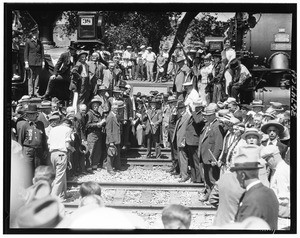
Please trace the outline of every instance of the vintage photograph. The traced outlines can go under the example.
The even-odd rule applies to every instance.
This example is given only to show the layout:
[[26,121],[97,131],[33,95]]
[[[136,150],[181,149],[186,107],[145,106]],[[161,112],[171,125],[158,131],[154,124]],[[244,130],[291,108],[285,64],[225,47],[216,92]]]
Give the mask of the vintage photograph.
[[231,234],[296,234],[296,226],[296,179],[296,79],[297,3],[278,4],[196,3],[60,3],[4,3],[4,117],[3,208],[4,234],[66,234],[70,233],[143,234]]

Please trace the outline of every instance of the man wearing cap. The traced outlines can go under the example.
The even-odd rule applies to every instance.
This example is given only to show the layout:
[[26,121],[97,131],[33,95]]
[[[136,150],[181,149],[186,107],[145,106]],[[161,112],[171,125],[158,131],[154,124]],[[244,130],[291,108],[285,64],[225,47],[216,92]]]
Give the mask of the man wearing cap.
[[156,60],[156,55],[153,51],[152,53],[152,47],[148,46],[150,47],[147,47],[148,53],[146,55],[146,64],[147,76],[148,82],[153,82],[156,80],[153,77],[153,70],[154,64]]
[[240,147],[239,151],[237,155],[234,159],[234,165],[231,169],[231,171],[236,171],[237,177],[239,181],[241,187],[246,189],[246,192],[242,196],[240,200],[239,207],[235,219],[236,222],[241,222],[247,218],[251,216],[255,216],[261,218],[267,222],[272,230],[277,230],[278,216],[279,208],[279,204],[276,196],[273,190],[264,186],[258,178],[259,170],[262,166],[260,164],[258,160],[260,156],[260,150],[258,146],[254,145],[247,145],[243,147]]
[[102,84],[103,78],[103,71],[105,68],[106,67],[99,63],[99,55],[97,52],[93,52],[91,56],[91,61],[89,61],[87,62],[89,71],[89,76],[91,87],[91,95],[92,97],[96,95],[97,95],[97,85],[100,84],[98,85]]
[[87,63],[86,62],[88,56],[88,52],[84,52],[79,53],[78,56],[78,60],[75,65],[72,69],[71,71],[72,75],[72,78],[70,86],[70,91],[71,89],[74,93],[77,92],[78,94],[78,101],[76,105],[81,103],[86,104],[88,103],[90,98],[91,92],[91,86],[89,76],[89,67]]
[[55,179],[53,182],[52,195],[59,197],[63,200],[67,197],[66,191],[67,189],[67,168],[70,163],[70,158],[68,155],[68,151],[75,151],[74,147],[71,146],[72,123],[70,119],[65,118],[61,125],[54,127],[50,132],[48,141],[50,154],[51,153],[50,160],[55,172]]
[[100,162],[100,155],[103,151],[101,140],[105,139],[104,138],[105,119],[100,114],[98,111],[100,106],[101,102],[100,98],[96,96],[91,100],[90,104],[90,108],[88,112],[87,113],[86,132],[87,136],[87,141],[89,152],[89,157],[87,163],[87,172],[89,173],[93,173],[92,170],[97,170],[98,163]]
[[234,125],[239,123],[240,121],[232,115],[228,114],[223,117],[218,120],[222,121],[223,129],[224,133],[226,133],[223,140],[222,152],[221,153],[218,160],[218,166],[221,167],[221,175],[227,170],[229,169],[232,156],[232,150],[231,148],[235,147],[236,140],[235,135],[233,128]]
[[238,100],[237,101],[241,102],[244,98],[242,94],[241,93],[243,89],[246,85],[247,80],[252,77],[252,76],[248,69],[237,59],[233,59],[230,63],[229,66],[233,73],[232,74],[232,82],[230,82],[229,87],[229,95],[230,95]]
[[173,175],[175,175],[179,174],[179,158],[178,151],[176,147],[176,143],[174,142],[173,141],[173,136],[175,132],[175,128],[178,117],[177,110],[176,106],[177,104],[177,99],[173,96],[169,96],[168,99],[167,104],[169,105],[168,114],[169,114],[168,121],[166,128],[166,129],[168,133],[168,141],[170,144],[171,153],[172,163],[172,167],[167,171],[169,172]]
[[37,106],[35,105],[29,104],[27,110],[25,111],[26,115],[26,121],[21,121],[17,124],[17,128],[18,142],[23,147],[22,151],[26,161],[30,166],[32,170],[28,172],[33,175],[34,169],[40,165],[46,163],[45,159],[48,150],[46,138],[45,129],[43,123],[37,120],[38,115]]
[[273,145],[265,146],[261,151],[261,156],[272,170],[275,172],[271,174],[270,181],[270,187],[274,192],[278,200],[279,204],[279,217],[284,218],[290,218],[290,166],[286,164],[286,163],[282,158],[279,151],[278,147]]
[[142,53],[141,54],[143,61],[143,67],[142,71],[145,73],[142,75],[145,75],[145,82],[147,79],[147,75],[146,64],[145,66],[146,62],[146,57],[148,53],[148,50],[147,50],[145,45],[143,45],[139,48],[142,50],[138,53]]
[[54,67],[54,71],[52,76],[50,77],[48,82],[46,91],[43,97],[45,99],[49,99],[53,93],[53,89],[54,83],[57,80],[63,80],[67,83],[70,84],[71,78],[71,70],[72,68],[75,64],[77,60],[76,48],[74,44],[74,42],[71,42],[69,48],[68,46],[68,51],[61,54],[57,62]]
[[31,32],[30,39],[26,41],[25,46],[24,52],[24,56],[25,68],[26,70],[30,68],[32,71],[32,77],[29,78],[28,85],[28,93],[30,97],[35,96],[40,97],[39,86],[39,76],[41,72],[45,65],[44,54],[44,49],[43,45],[39,39],[38,40],[39,34],[39,32],[37,27],[35,27]]
[[47,142],[49,137],[50,132],[52,129],[53,128],[58,125],[60,120],[60,116],[58,115],[49,115],[49,126],[45,128],[45,132],[47,137]]
[[124,52],[122,57],[123,61],[123,65],[125,69],[125,76],[127,80],[131,80],[132,78],[132,63],[131,58],[132,52],[132,48],[131,46],[127,46],[125,51]]
[[40,111],[41,111],[38,116],[37,120],[43,122],[44,126],[44,128],[47,128],[48,127],[50,123],[49,122],[49,115],[51,112],[51,102],[49,101],[42,101],[39,107]]
[[281,124],[274,120],[270,120],[270,121],[262,126],[261,129],[262,132],[268,135],[269,139],[266,141],[262,142],[262,144],[263,146],[274,145],[278,147],[282,158],[285,159],[286,152],[287,150],[287,146],[280,142],[279,137],[283,132],[284,130],[284,126],[281,125]]
[[144,69],[144,65],[143,61],[142,52],[138,52],[138,55],[136,59],[136,73],[135,77],[137,80],[144,81],[145,77],[144,72],[145,74]]
[[133,100],[131,97],[131,86],[128,84],[125,85],[126,90],[123,92],[124,104],[125,108],[124,109],[124,118],[122,127],[122,141],[121,145],[126,147],[123,149],[127,148],[131,145],[130,140],[131,124],[133,119],[134,107]]
[[160,52],[157,57],[156,62],[157,63],[156,78],[155,82],[161,82],[161,79],[162,77],[165,73],[165,64],[167,59],[163,56],[163,52],[161,49]]
[[143,117],[143,121],[145,122],[145,137],[147,145],[147,158],[151,158],[151,151],[152,143],[156,144],[155,145],[155,156],[157,159],[161,156],[160,141],[160,129],[162,122],[162,113],[158,106],[159,100],[153,99],[150,102],[150,109],[146,110],[146,111]]
[[212,188],[214,184],[219,178],[220,172],[218,166],[214,166],[222,151],[223,139],[223,135],[220,128],[220,124],[216,117],[217,104],[211,102],[204,110],[202,114],[207,124],[206,125],[201,132],[199,140],[198,154],[200,158],[200,162],[203,163],[204,173],[204,179],[206,184],[206,188],[204,193],[200,197],[200,201],[207,201]]
[[183,101],[179,101],[177,105],[177,121],[174,130],[172,141],[174,144],[174,148],[177,149],[179,162],[180,178],[179,182],[185,182],[189,180],[188,169],[188,159],[186,147],[186,140],[187,132],[186,130],[187,124],[191,116],[191,114],[186,110],[186,106],[184,105]]
[[185,61],[184,57],[178,57],[176,61],[178,66],[177,70],[175,74],[175,79],[173,85],[173,90],[175,86],[175,89],[177,89],[172,91],[176,92],[176,96],[177,98],[181,95],[183,94],[184,90],[183,84],[186,80],[191,70],[190,69],[185,63]]
[[212,80],[214,87],[213,85],[213,89],[212,102],[216,103],[221,100],[225,93],[224,90],[223,81],[225,66],[222,62],[221,59],[221,54],[217,51],[213,53],[213,57],[214,61],[212,70],[212,74],[213,80]]

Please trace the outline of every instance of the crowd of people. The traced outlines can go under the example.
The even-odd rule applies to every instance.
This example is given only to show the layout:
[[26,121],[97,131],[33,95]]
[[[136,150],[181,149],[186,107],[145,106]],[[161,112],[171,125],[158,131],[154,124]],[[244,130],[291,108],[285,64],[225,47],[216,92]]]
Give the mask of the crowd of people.
[[[277,229],[278,216],[282,218],[290,218],[290,110],[285,110],[281,102],[272,102],[268,107],[260,100],[255,100],[249,105],[241,104],[240,94],[244,84],[252,75],[236,57],[229,40],[225,40],[224,51],[207,54],[201,49],[185,51],[180,43],[172,56],[173,70],[172,74],[164,63],[169,55],[165,47],[157,58],[152,48],[143,46],[136,59],[132,55],[132,47],[128,46],[124,52],[117,50],[111,61],[105,61],[110,54],[101,48],[90,55],[88,51],[77,54],[76,46],[70,45],[68,51],[61,55],[55,67],[44,96],[39,95],[38,86],[29,85],[29,95],[23,96],[13,108],[12,119],[12,139],[19,143],[30,178],[25,187],[33,186],[34,171],[42,165],[52,167],[55,173],[50,193],[65,200],[67,175],[86,175],[104,167],[111,176],[123,171],[121,151],[136,146],[147,148],[147,158],[154,157],[158,159],[162,156],[161,147],[171,148],[172,166],[169,171],[180,182],[205,183],[205,189],[199,196],[200,201],[214,205],[218,207],[214,225],[219,226],[235,221],[242,222],[247,218],[254,216],[263,219],[271,229]],[[159,72],[171,75],[175,87],[167,93],[160,93],[154,90],[147,95],[139,93],[133,94],[130,79],[154,81],[160,80]],[[67,107],[55,97],[51,96],[54,90],[53,83],[56,79],[70,82],[74,105]],[[42,54],[29,54],[25,60],[26,67],[43,67],[43,60],[37,61],[41,66],[32,66],[30,57],[43,57]],[[31,39],[27,46],[30,53],[39,41]],[[96,201],[101,205],[102,201],[97,196],[81,203]],[[157,60],[157,73],[153,76],[153,67]],[[35,96],[42,98],[42,102],[37,105]],[[184,221],[184,227],[188,228],[189,222]],[[155,156],[151,153],[154,146]],[[42,46],[35,50],[42,51]]]

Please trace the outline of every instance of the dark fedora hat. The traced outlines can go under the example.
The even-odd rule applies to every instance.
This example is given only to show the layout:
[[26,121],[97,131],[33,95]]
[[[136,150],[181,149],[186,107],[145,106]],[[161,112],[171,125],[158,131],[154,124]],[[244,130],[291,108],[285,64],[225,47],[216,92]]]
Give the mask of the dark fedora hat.
[[25,113],[37,113],[38,112],[37,109],[37,105],[33,104],[29,104],[27,110],[26,109]]
[[76,45],[74,41],[71,41],[69,47],[68,45],[68,49],[77,50],[77,49]]
[[186,108],[186,104],[185,106],[184,101],[178,101],[177,105],[177,109],[181,109]]
[[236,58],[232,60],[229,64],[230,69],[236,69],[239,65],[240,67],[240,61]]

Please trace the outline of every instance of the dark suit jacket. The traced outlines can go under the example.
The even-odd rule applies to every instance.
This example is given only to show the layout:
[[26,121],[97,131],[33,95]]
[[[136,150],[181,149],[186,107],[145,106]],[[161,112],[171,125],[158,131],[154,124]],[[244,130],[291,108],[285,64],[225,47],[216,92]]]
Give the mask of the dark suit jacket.
[[[285,159],[286,153],[286,152],[288,148],[287,146],[279,141],[277,141],[276,146],[278,147],[282,158]],[[266,142],[265,140],[262,144],[263,146],[267,146],[268,139]]]
[[42,112],[40,112],[38,116],[37,120],[42,122],[44,124],[44,128],[47,128],[50,124],[50,123],[47,118],[46,118]]
[[42,45],[41,41],[37,40],[37,42],[35,42],[31,39],[29,40],[27,40],[25,44],[24,55],[24,61],[28,61],[30,67],[31,66],[42,66],[42,62],[44,61],[44,52],[43,43]]
[[[162,124],[162,111],[159,109],[154,110],[150,109],[149,108],[148,112],[150,119],[154,124],[155,125],[151,126],[147,115],[145,113],[143,120],[145,123],[146,128],[145,129],[145,133],[146,135],[150,134],[150,133],[154,134],[159,133],[161,124]],[[152,132],[151,132],[151,128],[152,128]]]
[[95,62],[91,61],[89,61],[88,63],[87,61],[89,71],[89,75],[91,87],[93,94],[96,95],[97,93],[97,85],[98,79],[104,80],[103,79],[103,72],[104,66],[100,64],[99,63],[96,67]]
[[69,75],[70,73],[70,71],[73,65],[75,65],[76,61],[76,56],[74,56],[73,61],[72,63],[71,60],[71,56],[69,52],[65,52],[61,54],[56,64],[55,65],[54,70],[54,74],[57,75],[59,74],[63,76],[65,75]]
[[177,120],[175,127],[172,141],[174,142],[172,143],[176,143],[176,147],[185,147],[186,143],[186,131],[187,123],[188,123],[191,116],[189,113],[185,112],[179,120]]
[[118,121],[116,116],[111,112],[110,112],[107,117],[106,122],[106,144],[114,143],[115,144],[120,144],[121,139],[120,128],[120,124]]
[[84,116],[79,112],[77,112],[75,116],[77,118],[78,124],[78,129],[77,127],[78,135],[79,135],[81,140],[86,140],[86,129],[87,117],[85,114]]
[[200,162],[201,161],[206,164],[210,164],[213,160],[214,161],[209,151],[209,148],[217,161],[222,150],[223,142],[223,136],[220,129],[221,126],[217,120],[215,120],[212,124],[209,131],[206,134],[205,132],[208,125],[205,126],[202,131],[199,139],[199,143],[198,154],[200,158]]
[[236,222],[241,222],[248,217],[253,216],[261,218],[267,222],[272,230],[276,230],[278,221],[279,204],[275,194],[272,189],[265,187],[262,183],[258,183],[260,184],[255,185],[248,190],[244,195],[239,206],[238,211],[236,215]]
[[187,145],[198,146],[199,144],[199,140],[200,134],[202,130],[205,125],[202,114],[199,111],[198,115],[196,112],[192,112],[192,115],[189,120],[186,127],[186,143]]

